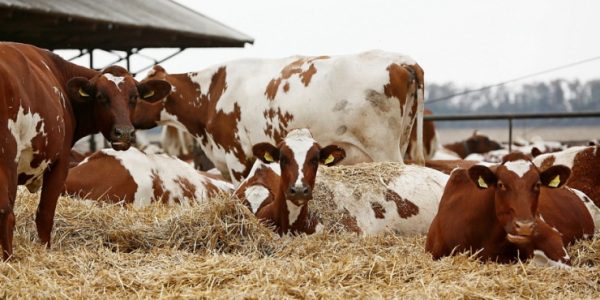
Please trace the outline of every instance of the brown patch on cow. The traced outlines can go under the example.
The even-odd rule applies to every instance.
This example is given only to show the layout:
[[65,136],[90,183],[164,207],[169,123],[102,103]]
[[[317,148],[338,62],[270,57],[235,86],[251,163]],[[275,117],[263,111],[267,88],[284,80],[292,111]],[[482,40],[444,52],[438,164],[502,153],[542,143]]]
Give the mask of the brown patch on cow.
[[[195,198],[196,187],[186,178],[178,176],[174,181],[177,184],[181,187],[183,193],[183,197],[189,199],[191,203],[192,202],[196,199]],[[179,203],[178,199],[174,200],[178,203]]]
[[544,160],[541,165],[539,169],[543,172],[544,171],[554,165],[555,159],[556,159],[554,155],[552,155],[544,159]]
[[391,201],[395,202],[399,216],[404,219],[406,219],[419,213],[419,208],[415,204],[408,200],[404,199],[399,195],[391,189],[387,189],[385,196],[386,201]]
[[266,120],[266,126],[263,132],[274,139],[277,144],[287,135],[289,123],[295,118],[288,112],[282,113],[281,108],[277,108],[277,110],[271,108],[262,112]]
[[210,180],[204,180],[203,183],[206,190],[206,196],[209,197],[213,197],[219,194],[221,191],[218,187],[213,184],[212,183]]
[[158,174],[156,170],[152,170],[151,175],[154,200],[166,204],[168,204],[169,197],[170,195],[170,191],[164,189],[164,185],[162,180]]
[[[289,91],[290,87],[288,80],[294,75],[298,75],[305,87],[309,85],[313,75],[317,72],[317,70],[313,62],[317,60],[328,59],[328,56],[319,56],[317,57],[302,57],[285,66],[281,71],[279,77],[273,79],[268,83],[264,94],[265,94],[268,100],[274,100],[277,94],[280,85],[282,81],[286,81],[283,88],[286,93]],[[308,68],[304,69],[307,64]]]
[[403,66],[393,63],[386,68],[389,74],[389,83],[384,85],[384,94],[389,98],[393,97],[397,98],[400,102],[401,112],[402,116],[404,113],[403,108],[406,102],[407,95],[410,87],[411,82],[413,79],[410,72]]
[[361,234],[362,232],[361,228],[358,225],[357,221],[355,217],[347,216],[339,220],[339,222],[345,227],[345,228],[352,232],[354,232],[358,234]]
[[593,201],[596,206],[600,207],[600,167],[600,146],[596,146],[594,147],[589,147],[582,151],[576,154],[573,162],[573,166],[571,169],[571,175],[566,184],[568,186],[579,190],[583,192]]
[[385,216],[386,211],[384,207],[379,203],[375,202],[372,202],[371,205],[372,210],[374,211],[375,217],[375,218],[379,219],[383,219]]

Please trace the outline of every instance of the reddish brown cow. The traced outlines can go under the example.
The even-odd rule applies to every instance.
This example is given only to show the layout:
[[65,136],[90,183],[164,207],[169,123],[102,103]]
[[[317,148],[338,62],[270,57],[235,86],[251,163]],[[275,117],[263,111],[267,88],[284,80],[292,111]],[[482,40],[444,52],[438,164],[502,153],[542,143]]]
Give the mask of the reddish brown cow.
[[590,197],[597,207],[600,207],[600,146],[572,147],[557,153],[543,154],[535,157],[534,162],[542,171],[554,165],[559,164],[565,165],[571,168],[572,174],[566,184],[570,187],[580,190]]
[[275,227],[275,231],[281,234],[290,233],[315,233],[317,221],[309,216],[308,207],[308,201],[312,199],[312,192],[319,162],[328,166],[334,165],[342,160],[345,156],[344,150],[338,146],[332,145],[323,148],[313,139],[309,129],[297,129],[291,131],[277,147],[269,143],[260,143],[253,146],[253,153],[259,159],[255,163],[248,178],[235,190],[235,195],[241,200],[254,212],[257,217],[266,223]]
[[[563,246],[565,242],[569,242],[583,235],[585,230],[565,230],[571,226],[577,226],[592,220],[589,215],[572,215],[571,223],[579,223],[573,225],[561,223],[560,233],[550,225],[559,225],[554,216],[561,213],[558,209],[564,209],[564,204],[560,208],[556,207],[557,201],[568,201],[560,198],[569,190],[559,189],[568,179],[570,172],[566,166],[554,166],[541,173],[524,155],[511,155],[499,166],[491,169],[480,165],[473,166],[467,170],[459,169],[452,173],[441,200],[438,214],[433,221],[428,234],[426,248],[436,259],[467,250],[480,251],[477,255],[482,258],[496,260],[502,262],[510,262],[517,258],[524,259],[537,255],[546,257],[549,261],[560,265],[569,263],[569,258]],[[541,217],[539,213],[541,209],[548,212]],[[570,203],[581,202],[576,196]],[[574,218],[586,219],[580,223]]]
[[158,100],[166,96],[170,90],[169,83],[162,81],[139,83],[122,67],[109,67],[101,72],[75,65],[46,50],[23,44],[13,43],[0,43],[0,118],[5,125],[0,130],[2,153],[0,160],[0,239],[5,260],[12,255],[12,242],[15,219],[13,208],[18,184],[26,185],[31,192],[42,186],[42,190],[36,216],[36,226],[41,242],[50,246],[50,238],[57,200],[62,188],[68,170],[70,150],[75,141],[89,134],[100,132],[111,141],[112,147],[119,150],[128,149],[133,140],[134,129],[130,121],[130,111],[140,97],[150,101]]
[[448,144],[443,145],[443,147],[454,152],[463,159],[472,153],[486,153],[490,151],[501,149],[501,145],[494,141],[489,139],[489,137],[479,134],[475,131],[472,136],[465,140],[459,142]]

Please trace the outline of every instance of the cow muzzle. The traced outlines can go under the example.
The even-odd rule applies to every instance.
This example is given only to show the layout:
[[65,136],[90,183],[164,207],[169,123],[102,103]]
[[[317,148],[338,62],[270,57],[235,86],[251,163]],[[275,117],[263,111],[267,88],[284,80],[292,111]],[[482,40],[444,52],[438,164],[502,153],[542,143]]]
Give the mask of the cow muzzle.
[[304,185],[290,185],[290,186],[285,193],[286,197],[286,199],[291,200],[297,204],[299,205],[303,205],[307,203],[311,198],[312,200],[312,190],[310,186]]
[[523,244],[529,242],[534,232],[535,226],[535,222],[532,220],[518,220],[513,222],[514,230],[515,234],[507,233],[507,239],[511,242],[517,244]]
[[121,151],[128,150],[131,144],[135,143],[135,130],[133,126],[115,126],[111,132],[111,145],[113,149]]

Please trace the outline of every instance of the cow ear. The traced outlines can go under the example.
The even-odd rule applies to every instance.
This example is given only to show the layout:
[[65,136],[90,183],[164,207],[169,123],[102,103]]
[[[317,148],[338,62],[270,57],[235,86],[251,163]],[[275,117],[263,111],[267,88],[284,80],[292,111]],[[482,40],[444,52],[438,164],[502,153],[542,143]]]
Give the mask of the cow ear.
[[486,189],[496,184],[497,178],[495,175],[488,167],[480,165],[474,165],[468,169],[468,173],[471,180],[475,183],[478,188],[482,189]]
[[344,149],[336,145],[330,145],[323,148],[321,149],[319,154],[320,160],[321,163],[328,166],[332,166],[338,163],[345,158],[346,154]]
[[534,146],[531,150],[531,156],[534,158],[542,154],[542,152],[539,148],[535,147]]
[[70,98],[71,99],[77,102],[91,102],[94,98],[94,92],[95,94],[94,88],[91,84],[87,78],[81,77],[75,77],[70,79],[67,83],[67,91]]
[[142,100],[150,102],[155,102],[165,98],[171,93],[171,84],[164,80],[149,80],[142,83],[138,83],[137,86],[140,97]]
[[265,163],[270,163],[279,161],[280,152],[278,148],[269,143],[258,143],[260,144],[255,144],[252,149],[253,151],[254,156],[256,157]]
[[568,179],[571,173],[570,169],[563,165],[555,165],[542,172],[540,176],[541,183],[545,186],[553,188],[558,188],[565,184]]

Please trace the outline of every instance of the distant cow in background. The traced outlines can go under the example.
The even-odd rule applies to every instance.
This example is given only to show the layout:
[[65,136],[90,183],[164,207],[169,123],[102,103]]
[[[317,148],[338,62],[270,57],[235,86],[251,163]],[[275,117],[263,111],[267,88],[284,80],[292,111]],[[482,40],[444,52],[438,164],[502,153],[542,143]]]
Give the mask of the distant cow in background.
[[451,151],[464,160],[469,154],[478,153],[480,154],[489,152],[495,150],[502,149],[501,145],[497,142],[492,140],[488,137],[484,135],[479,134],[475,130],[472,135],[465,140],[453,143],[443,145],[443,147]]
[[234,194],[260,219],[269,225],[273,225],[279,234],[292,233],[314,233],[317,229],[317,220],[310,215],[308,209],[308,203],[312,198],[316,175],[319,163],[331,166],[343,160],[345,156],[344,150],[334,145],[330,145],[323,148],[314,140],[309,130],[305,129],[296,129],[289,132],[282,142],[275,146],[269,143],[260,143],[253,146],[253,153],[258,159],[255,163],[249,177],[237,188]]
[[195,170],[191,165],[174,157],[164,154],[146,154],[135,148],[130,148],[129,150],[117,152],[111,149],[103,149],[86,158],[76,166],[70,169],[65,182],[65,194],[75,195],[88,199],[116,203],[120,202],[131,205],[135,208],[144,207],[153,202],[159,202],[167,204],[191,204],[204,201],[208,198],[216,195],[221,192],[231,192],[233,188],[232,184],[212,175]]
[[325,144],[335,144],[344,149],[347,155],[344,164],[373,161],[402,161],[407,148],[413,123],[417,120],[417,144],[415,152],[420,154],[414,159],[423,163],[422,126],[424,77],[422,68],[410,57],[379,51],[370,51],[354,55],[306,57],[298,56],[280,59],[244,59],[221,64],[201,71],[181,74],[168,74],[158,65],[149,73],[148,79],[165,79],[173,85],[173,91],[165,101],[152,105],[137,106],[133,119],[136,126],[146,128],[167,124],[186,130],[194,136],[207,156],[223,174],[228,174],[236,185],[248,174],[252,165],[252,145],[262,142],[279,143],[291,128],[309,128],[317,140]]
[[126,150],[133,143],[134,129],[130,120],[130,110],[143,100],[154,101],[164,98],[170,90],[170,85],[161,79],[139,83],[123,68],[115,66],[98,71],[82,67],[69,62],[49,51],[29,45],[14,43],[0,43],[0,119],[3,124],[0,128],[2,154],[0,158],[0,238],[4,259],[11,257],[15,216],[13,210],[18,185],[25,185],[32,192],[41,188],[40,200],[36,214],[36,225],[40,241],[49,246],[57,201],[67,174],[71,148],[75,141],[87,135],[99,132],[109,139],[114,150]]

